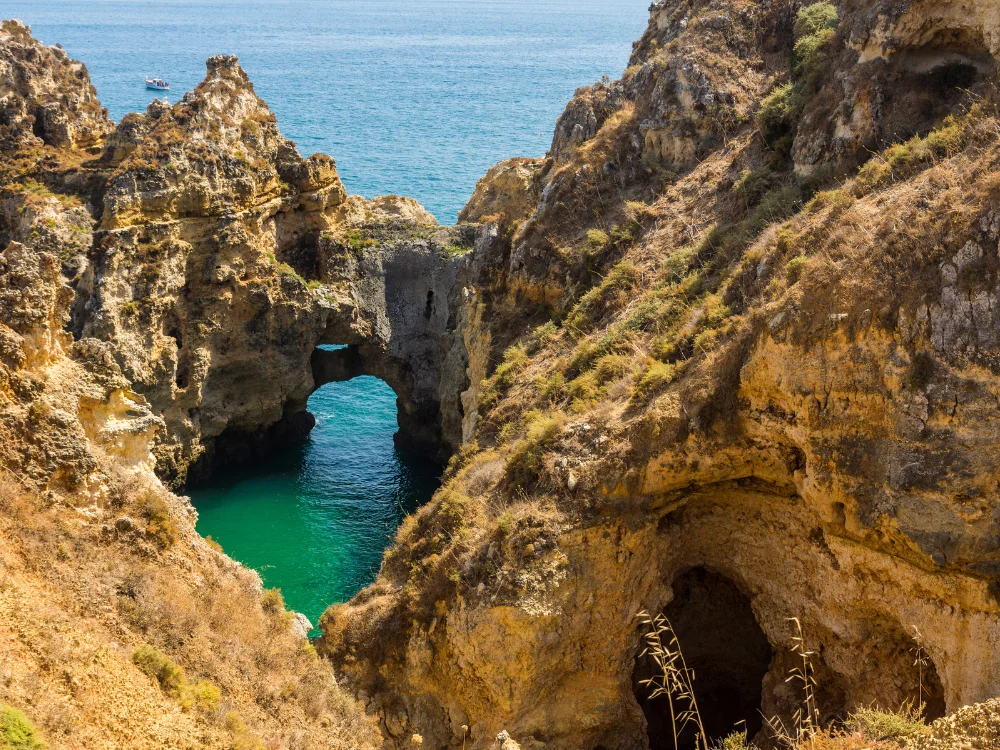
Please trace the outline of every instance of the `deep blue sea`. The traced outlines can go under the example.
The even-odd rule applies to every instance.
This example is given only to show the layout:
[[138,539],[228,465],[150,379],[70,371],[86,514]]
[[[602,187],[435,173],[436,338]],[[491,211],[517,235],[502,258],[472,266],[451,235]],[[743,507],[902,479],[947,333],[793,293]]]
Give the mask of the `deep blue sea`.
[[295,141],[304,155],[322,151],[334,157],[348,190],[368,197],[397,192],[415,197],[443,223],[452,223],[479,179],[494,162],[513,156],[541,156],[550,144],[554,123],[576,88],[608,75],[616,79],[625,68],[632,44],[646,28],[648,0],[2,0],[0,15],[22,19],[46,44],[60,43],[72,57],[85,61],[101,100],[116,121],[130,111],[142,110],[157,94],[144,89],[144,75],[162,76],[171,82],[171,102],[204,79],[206,58],[214,54],[236,54],[285,135]]
[[[505,157],[543,155],[550,144],[554,123],[576,88],[607,75],[618,78],[647,22],[647,0],[3,0],[0,16],[20,18],[43,42],[60,45],[87,65],[99,95],[114,120],[145,107],[157,94],[143,87],[147,74],[170,80],[172,102],[205,77],[204,59],[214,54],[236,54],[285,133],[305,156],[320,151],[334,156],[348,191],[371,197],[392,192],[415,197],[443,223],[452,223],[486,169]],[[315,621],[328,603],[346,600],[375,577],[384,548],[403,517],[431,497],[440,469],[393,447],[396,418],[394,393],[380,380],[361,378],[321,388],[308,403],[318,422],[308,442],[259,465],[223,476],[192,492],[200,532],[218,540],[229,554],[260,572],[268,586],[282,588],[288,605]]]

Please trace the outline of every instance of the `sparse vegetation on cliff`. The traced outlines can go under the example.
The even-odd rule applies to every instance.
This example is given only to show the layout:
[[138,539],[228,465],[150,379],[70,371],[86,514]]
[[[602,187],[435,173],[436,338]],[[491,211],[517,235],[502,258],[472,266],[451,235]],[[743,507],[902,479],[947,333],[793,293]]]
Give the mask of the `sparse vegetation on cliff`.
[[47,745],[41,740],[34,726],[24,713],[10,706],[0,704],[0,749],[5,750],[47,750]]

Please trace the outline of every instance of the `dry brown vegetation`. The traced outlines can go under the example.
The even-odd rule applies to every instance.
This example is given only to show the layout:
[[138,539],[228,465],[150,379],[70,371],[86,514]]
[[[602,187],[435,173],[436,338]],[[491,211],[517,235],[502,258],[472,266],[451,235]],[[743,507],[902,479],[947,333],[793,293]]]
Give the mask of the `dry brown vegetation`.
[[921,683],[917,696],[893,710],[872,706],[857,709],[836,725],[822,725],[816,696],[820,688],[813,665],[816,654],[809,650],[800,621],[793,618],[796,632],[792,649],[796,661],[786,680],[801,692],[801,704],[788,727],[777,717],[767,718],[759,738],[748,738],[746,729],[736,729],[716,745],[711,745],[705,731],[695,689],[696,675],[684,658],[683,647],[668,619],[660,614],[652,616],[642,611],[638,616],[645,629],[645,647],[641,655],[649,655],[655,662],[659,673],[641,683],[652,698],[663,696],[667,698],[674,748],[680,750],[684,734],[693,735],[696,750],[757,750],[756,739],[765,747],[776,747],[788,750],[895,750],[906,746],[909,741],[929,732],[924,716],[924,705],[920,703]]
[[119,520],[103,527],[79,523],[88,507],[34,494],[9,477],[0,482],[0,637],[6,657],[0,670],[0,700],[23,711],[51,747],[159,747],[168,742],[194,747],[353,747],[379,744],[378,731],[336,684],[333,674],[308,642],[293,633],[280,594],[261,592],[256,578],[198,540],[185,519],[177,518],[178,503],[161,489],[123,479],[103,504]]

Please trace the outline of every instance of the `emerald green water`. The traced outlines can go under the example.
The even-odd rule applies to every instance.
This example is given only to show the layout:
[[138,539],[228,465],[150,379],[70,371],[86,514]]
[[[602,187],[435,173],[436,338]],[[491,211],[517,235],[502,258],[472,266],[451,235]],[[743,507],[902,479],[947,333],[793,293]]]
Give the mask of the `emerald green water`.
[[438,485],[439,466],[395,448],[392,437],[397,428],[395,394],[384,382],[371,377],[360,377],[347,382],[328,384],[312,395],[308,407],[318,421],[307,442],[273,456],[270,460],[223,475],[191,491],[192,501],[198,511],[197,531],[218,541],[229,555],[261,573],[266,586],[281,588],[289,608],[306,614],[314,625],[328,604],[347,600],[375,578],[383,552],[404,515],[428,500]]

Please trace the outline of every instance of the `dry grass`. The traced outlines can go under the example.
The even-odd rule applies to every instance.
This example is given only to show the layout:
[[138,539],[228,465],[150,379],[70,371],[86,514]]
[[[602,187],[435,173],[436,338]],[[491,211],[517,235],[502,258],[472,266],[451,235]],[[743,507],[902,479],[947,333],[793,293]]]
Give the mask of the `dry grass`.
[[680,737],[689,726],[695,728],[696,734],[695,743],[698,750],[709,750],[708,738],[704,729],[694,690],[695,675],[685,661],[680,643],[668,619],[660,614],[651,617],[647,612],[640,612],[639,621],[649,629],[645,636],[646,645],[640,656],[650,655],[662,673],[640,682],[650,690],[650,699],[666,696],[668,704],[675,750],[679,750]]
[[[253,575],[233,564],[198,538],[175,506],[178,499],[162,491],[153,495],[145,484],[122,480],[105,501],[111,517],[144,518],[146,525],[81,525],[75,508],[49,503],[8,478],[0,482],[0,543],[4,550],[0,576],[0,638],[11,645],[0,671],[0,700],[26,711],[52,748],[95,746],[113,737],[119,746],[149,748],[184,742],[183,738],[198,737],[201,747],[264,747],[265,743],[299,742],[301,748],[379,745],[378,731],[337,685],[331,669],[292,630],[280,595],[260,593]],[[162,533],[150,534],[148,525],[173,522],[173,542],[161,545]],[[137,734],[127,727],[146,727]]]
[[[793,628],[790,651],[798,658],[785,681],[800,686],[801,702],[788,728],[776,716],[765,720],[766,746],[776,746],[793,750],[899,750],[909,740],[927,731],[921,703],[904,702],[897,710],[887,710],[874,706],[856,709],[841,724],[823,725],[817,700],[816,670],[813,665],[814,652],[807,648],[805,634],[798,618],[790,618]],[[681,736],[687,729],[694,729],[696,750],[710,750],[704,729],[695,691],[695,675],[685,662],[682,647],[669,621],[662,615],[651,616],[645,612],[639,612],[639,620],[647,629],[644,648],[640,655],[652,657],[660,673],[640,682],[649,690],[649,698],[666,697],[675,748],[679,749]],[[730,734],[714,746],[711,750],[747,750],[756,747],[749,742],[746,731],[735,728]],[[921,659],[918,646],[917,663]]]

